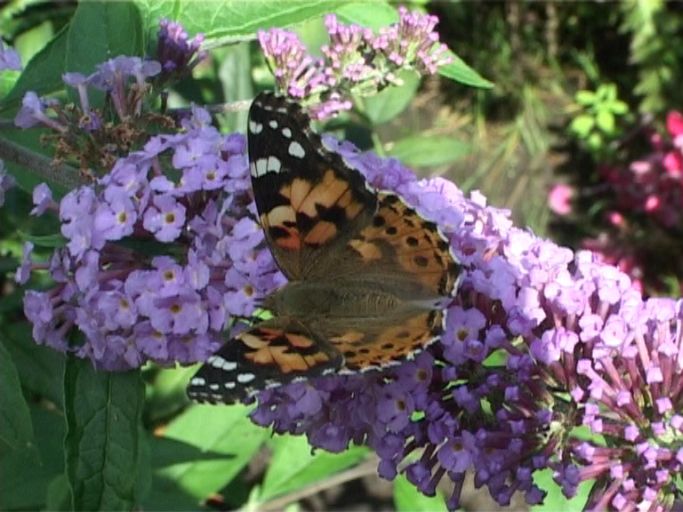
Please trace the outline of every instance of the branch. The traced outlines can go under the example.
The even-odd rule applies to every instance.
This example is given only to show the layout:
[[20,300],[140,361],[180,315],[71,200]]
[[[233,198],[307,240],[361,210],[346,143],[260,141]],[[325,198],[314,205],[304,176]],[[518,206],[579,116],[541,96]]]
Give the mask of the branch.
[[378,461],[376,457],[372,457],[361,464],[348,470],[342,472],[322,481],[273,499],[262,504],[258,508],[259,512],[265,512],[282,510],[289,504],[327,489],[349,481],[364,477],[369,475],[376,474]]
[[28,171],[49,183],[56,184],[66,189],[70,190],[78,186],[86,183],[77,169],[65,164],[59,165],[54,165],[51,159],[30,150],[20,145],[1,137],[0,138],[0,159],[17,164],[29,170]]

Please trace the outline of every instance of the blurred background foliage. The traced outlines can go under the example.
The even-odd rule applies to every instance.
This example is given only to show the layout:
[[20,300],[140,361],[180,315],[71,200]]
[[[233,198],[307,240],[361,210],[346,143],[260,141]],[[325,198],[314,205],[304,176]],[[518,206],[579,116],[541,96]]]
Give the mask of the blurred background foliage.
[[[630,274],[646,294],[678,295],[683,277],[683,216],[675,214],[683,208],[683,122],[676,115],[683,107],[683,3],[658,0],[625,0],[621,2],[452,2],[423,0],[403,3],[439,16],[442,41],[494,87],[471,87],[436,76],[421,82],[411,75],[404,76],[404,85],[357,101],[355,110],[330,122],[323,128],[382,155],[397,157],[421,175],[452,178],[464,191],[481,190],[493,206],[510,209],[516,224],[575,248],[592,248]],[[212,510],[245,506],[258,510],[341,508],[347,509],[441,510],[442,498],[425,499],[401,478],[394,485],[377,480],[374,459],[361,447],[338,455],[315,452],[300,438],[273,437],[245,419],[245,408],[188,407],[183,389],[194,368],[173,370],[149,367],[145,373],[147,384],[143,417],[149,476],[138,485],[147,489],[143,507],[150,510],[196,508],[200,502]],[[21,293],[10,280],[26,236],[55,233],[57,226],[28,216],[31,202],[25,189],[10,190],[0,214],[0,259],[3,299],[0,305],[1,361],[13,360],[7,371],[20,381],[29,405],[25,450],[12,450],[0,441],[0,510],[64,508],[67,494],[60,429],[63,356],[32,344],[21,310]],[[170,8],[171,2],[136,1],[142,16],[144,47],[153,49],[155,25],[160,15],[177,14],[190,33],[206,32],[212,56],[170,93],[169,105],[210,104],[248,100],[259,90],[272,87],[273,80],[252,37],[206,24],[202,14]],[[0,8],[0,35],[19,51],[25,64],[34,58],[48,61],[63,44],[78,4],[66,1],[12,0]],[[378,28],[396,20],[396,4],[377,2],[319,2],[344,20]],[[314,9],[291,26],[314,52],[326,39],[321,14]],[[20,100],[18,71],[0,74],[1,118],[10,119]],[[246,111],[219,115],[221,129],[244,131]],[[23,80],[42,86],[41,94],[56,93],[61,68],[56,66],[52,82],[29,76]],[[470,508],[493,507],[474,491],[465,505]],[[6,395],[0,408],[22,406]],[[550,496],[558,495],[549,481]]]

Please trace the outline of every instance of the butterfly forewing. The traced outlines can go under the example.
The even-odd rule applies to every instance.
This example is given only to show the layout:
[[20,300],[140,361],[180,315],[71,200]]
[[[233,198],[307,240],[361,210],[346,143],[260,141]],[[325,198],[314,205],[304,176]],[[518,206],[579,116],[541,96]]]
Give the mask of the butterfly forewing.
[[248,146],[253,189],[261,223],[271,250],[283,273],[290,279],[304,279],[322,258],[321,251],[329,252],[329,247],[344,243],[375,213],[377,198],[366,186],[364,178],[358,171],[347,166],[340,156],[325,149],[319,136],[310,129],[310,121],[298,105],[269,93],[262,93],[254,101],[250,110]]

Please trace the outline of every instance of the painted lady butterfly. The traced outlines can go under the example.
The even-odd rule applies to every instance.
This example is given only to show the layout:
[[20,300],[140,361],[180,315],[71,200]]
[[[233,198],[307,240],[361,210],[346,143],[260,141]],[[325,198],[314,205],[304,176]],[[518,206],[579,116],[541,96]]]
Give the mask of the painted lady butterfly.
[[310,120],[299,105],[271,93],[261,93],[254,101],[249,112],[248,145],[253,190],[266,241],[288,284],[267,297],[263,306],[275,315],[230,339],[192,378],[187,392],[193,400],[232,404],[266,388],[309,377],[381,368],[412,356],[440,337],[445,320],[444,307],[455,292],[459,267],[448,242],[434,223],[423,218],[396,193],[372,190],[360,172],[350,167],[339,154],[326,149],[319,136],[310,129]]

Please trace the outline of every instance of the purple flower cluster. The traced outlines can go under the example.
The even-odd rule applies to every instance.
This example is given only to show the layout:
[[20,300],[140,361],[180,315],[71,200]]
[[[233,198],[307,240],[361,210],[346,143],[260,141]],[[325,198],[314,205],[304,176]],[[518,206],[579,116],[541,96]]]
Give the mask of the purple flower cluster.
[[[54,132],[44,138],[53,144],[55,162],[75,162],[86,176],[93,176],[111,168],[117,158],[142,145],[149,135],[149,128],[155,124],[170,128],[173,124],[171,120],[157,114],[147,113],[143,107],[152,85],[146,81],[160,72],[160,63],[135,57],[119,56],[100,64],[95,72],[88,76],[76,72],[63,74],[63,81],[78,91],[80,107],[71,105],[63,106],[58,99],[38,97],[34,91],[27,92],[22,101],[22,105],[15,118],[15,125],[25,129],[39,125],[49,128]],[[92,108],[88,93],[90,87],[106,92],[110,109]],[[113,111],[116,116],[104,114],[109,111]]]
[[[263,244],[263,234],[256,222],[243,135],[223,135],[210,125],[210,117],[204,110],[195,109],[192,117],[184,122],[182,133],[152,137],[143,149],[118,160],[111,171],[91,186],[83,186],[67,194],[59,204],[61,231],[67,242],[65,247],[54,251],[48,267],[56,286],[46,292],[28,291],[24,303],[25,316],[32,322],[34,340],[60,350],[73,350],[79,357],[90,358],[98,368],[113,370],[136,368],[148,360],[164,364],[204,360],[221,345],[231,317],[252,314],[258,298],[282,284],[283,278]],[[37,214],[49,207],[50,196],[41,186],[34,194]],[[27,280],[27,255],[16,279]]]
[[200,50],[205,37],[201,34],[197,34],[194,38],[189,39],[187,33],[179,23],[164,19],[160,21],[159,27],[156,60],[160,61],[162,68],[162,76],[181,76],[188,73],[202,60],[206,57],[206,52]]
[[[473,473],[475,486],[486,486],[496,502],[506,506],[515,492],[522,492],[529,504],[541,503],[545,494],[532,479],[537,470],[551,468],[566,495],[573,496],[580,481],[597,479],[588,507],[597,510],[646,503],[651,510],[665,510],[682,497],[675,483],[683,468],[683,416],[677,413],[683,405],[683,302],[666,299],[644,301],[625,274],[601,262],[590,252],[575,253],[511,225],[507,212],[488,207],[480,193],[466,199],[453,184],[440,178],[420,181],[394,161],[358,153],[351,145],[327,138],[325,143],[359,168],[375,187],[395,190],[442,226],[465,268],[464,284],[448,310],[446,330],[441,341],[402,366],[364,375],[321,378],[261,392],[252,419],[260,425],[272,425],[275,431],[306,435],[313,446],[341,452],[351,443],[370,445],[380,457],[379,474],[391,480],[400,471],[423,492],[431,496],[444,476],[456,484],[447,504],[453,509],[459,506],[460,492],[467,472]],[[587,428],[592,436],[575,436],[577,427]]]
[[17,52],[12,48],[4,44],[2,40],[0,40],[0,71],[7,70],[13,70],[18,71],[22,69],[21,59]]
[[351,93],[371,94],[391,84],[400,83],[395,73],[402,69],[412,69],[422,74],[435,74],[439,66],[449,63],[451,59],[445,45],[439,43],[438,33],[434,31],[437,21],[436,17],[409,11],[401,6],[399,10],[400,21],[374,34],[371,30],[354,25],[344,25],[333,15],[327,15],[325,23],[330,39],[329,44],[322,47],[323,58],[313,58],[295,34],[278,28],[258,33],[259,41],[266,58],[275,76],[278,87],[288,95],[298,99],[312,100],[311,116],[318,119],[328,118],[339,112],[350,109],[352,105],[349,99]]

